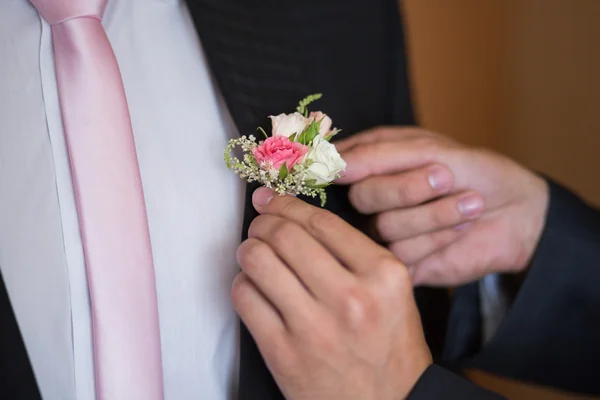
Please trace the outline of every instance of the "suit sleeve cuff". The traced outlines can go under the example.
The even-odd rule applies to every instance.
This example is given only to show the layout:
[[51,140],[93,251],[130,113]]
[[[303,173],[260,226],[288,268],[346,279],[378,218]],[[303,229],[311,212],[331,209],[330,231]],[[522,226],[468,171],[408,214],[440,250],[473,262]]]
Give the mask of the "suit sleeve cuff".
[[427,400],[431,399],[468,400],[500,400],[505,398],[497,394],[477,386],[464,378],[445,369],[436,365],[431,365],[422,375],[407,398],[407,400]]

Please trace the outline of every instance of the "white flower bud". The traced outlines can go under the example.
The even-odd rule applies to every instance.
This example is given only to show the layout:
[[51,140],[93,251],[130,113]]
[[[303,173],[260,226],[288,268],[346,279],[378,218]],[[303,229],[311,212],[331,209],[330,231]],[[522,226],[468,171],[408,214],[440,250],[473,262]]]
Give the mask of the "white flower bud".
[[282,136],[289,137],[295,133],[299,135],[301,133],[307,128],[311,121],[310,119],[306,118],[301,114],[296,112],[292,114],[280,114],[276,116],[270,116],[272,123],[272,136]]

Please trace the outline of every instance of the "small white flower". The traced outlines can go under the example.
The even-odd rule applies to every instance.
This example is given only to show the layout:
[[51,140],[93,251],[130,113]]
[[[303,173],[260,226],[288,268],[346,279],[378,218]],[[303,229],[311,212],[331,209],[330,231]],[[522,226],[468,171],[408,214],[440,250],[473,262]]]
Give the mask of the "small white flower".
[[313,145],[306,156],[308,160],[312,161],[307,170],[306,180],[316,180],[315,185],[321,185],[329,183],[338,177],[338,174],[346,168],[346,163],[340,155],[334,145],[325,140],[321,136],[317,136],[313,141]]
[[301,133],[306,129],[311,122],[311,119],[305,117],[301,114],[296,112],[292,114],[280,114],[276,116],[270,116],[272,123],[272,136],[282,136],[289,137],[295,133],[299,135]]

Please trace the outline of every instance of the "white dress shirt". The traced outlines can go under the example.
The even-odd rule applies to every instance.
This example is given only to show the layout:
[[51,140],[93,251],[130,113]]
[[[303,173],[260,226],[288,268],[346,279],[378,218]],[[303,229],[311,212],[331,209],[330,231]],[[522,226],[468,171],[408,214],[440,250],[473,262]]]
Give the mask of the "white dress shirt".
[[[235,249],[239,243],[243,204],[243,182],[224,167],[222,156],[227,139],[236,132],[208,69],[196,32],[184,4],[175,0],[109,0],[103,22],[119,63],[129,104],[146,201],[156,272],[166,400],[206,399],[223,400],[234,397],[237,372],[237,319],[229,300],[230,285],[236,272]],[[94,386],[90,308],[84,261],[55,80],[50,29],[27,0],[0,0],[0,266],[43,398],[47,400],[95,399]]]

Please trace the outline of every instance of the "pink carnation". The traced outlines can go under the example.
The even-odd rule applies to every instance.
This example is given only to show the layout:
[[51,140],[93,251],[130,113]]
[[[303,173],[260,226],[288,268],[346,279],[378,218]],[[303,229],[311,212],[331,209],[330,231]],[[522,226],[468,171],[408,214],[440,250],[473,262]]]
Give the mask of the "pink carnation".
[[253,149],[252,152],[259,165],[263,163],[271,163],[274,168],[278,169],[285,163],[290,171],[296,164],[300,162],[308,151],[308,147],[300,143],[291,141],[285,136],[268,137],[263,143]]

